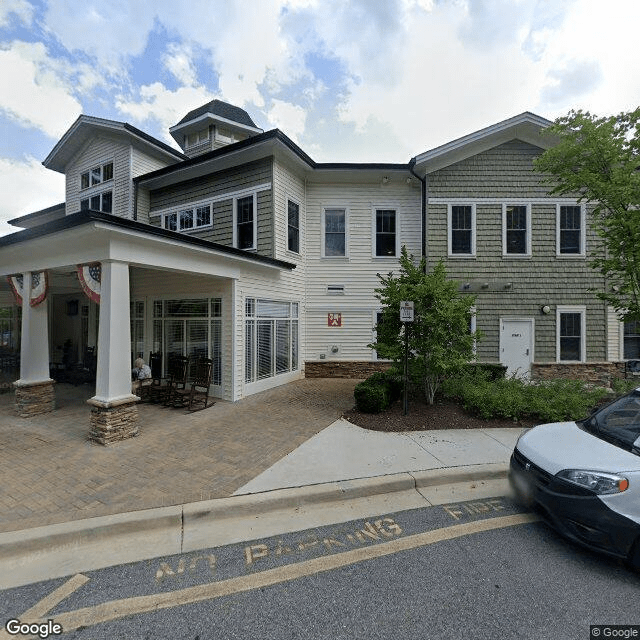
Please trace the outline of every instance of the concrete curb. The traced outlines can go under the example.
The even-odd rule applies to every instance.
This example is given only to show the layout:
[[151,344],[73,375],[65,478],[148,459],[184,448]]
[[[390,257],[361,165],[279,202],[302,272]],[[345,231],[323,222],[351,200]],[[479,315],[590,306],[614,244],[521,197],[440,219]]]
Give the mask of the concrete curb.
[[432,505],[505,495],[508,464],[483,464],[408,473],[402,473],[276,490],[266,492],[98,517],[18,531],[0,533],[0,589],[6,589],[43,580],[106,567],[281,534],[322,525]]

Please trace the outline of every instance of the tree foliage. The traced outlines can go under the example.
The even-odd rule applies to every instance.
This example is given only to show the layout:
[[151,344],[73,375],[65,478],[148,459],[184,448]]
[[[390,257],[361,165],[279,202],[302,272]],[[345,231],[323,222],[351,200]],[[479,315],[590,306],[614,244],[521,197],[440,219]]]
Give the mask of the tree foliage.
[[559,118],[545,132],[557,138],[558,143],[535,160],[536,169],[546,174],[549,182],[554,185],[550,193],[575,196],[589,204],[593,215],[593,228],[602,241],[596,248],[590,265],[606,278],[606,290],[596,292],[598,297],[612,306],[627,320],[640,320],[640,109],[610,117],[600,117],[578,110]]
[[403,324],[400,320],[400,301],[411,299],[414,303],[414,320],[409,329],[409,374],[411,379],[422,387],[429,403],[433,403],[435,394],[443,380],[448,376],[458,371],[473,358],[473,345],[479,334],[470,332],[471,312],[475,299],[471,296],[459,292],[457,283],[447,279],[444,263],[439,262],[429,274],[425,274],[425,259],[417,267],[403,246],[400,259],[400,270],[398,274],[377,275],[382,285],[374,291],[383,306],[381,322],[377,324],[376,342],[369,346],[377,351],[379,357],[391,359],[401,372],[404,363],[405,345]]

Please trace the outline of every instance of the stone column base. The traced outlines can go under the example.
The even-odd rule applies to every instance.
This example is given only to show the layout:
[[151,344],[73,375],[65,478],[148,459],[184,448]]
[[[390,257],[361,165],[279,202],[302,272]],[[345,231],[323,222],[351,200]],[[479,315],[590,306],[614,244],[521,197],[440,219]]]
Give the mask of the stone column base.
[[54,380],[48,380],[31,383],[29,382],[24,383],[19,380],[13,383],[15,390],[16,409],[19,416],[27,418],[51,412],[55,410],[55,405]]
[[98,443],[105,445],[137,436],[139,432],[137,398],[136,396],[131,396],[123,400],[115,402],[103,402],[93,399],[87,401],[91,406],[90,431],[89,438]]

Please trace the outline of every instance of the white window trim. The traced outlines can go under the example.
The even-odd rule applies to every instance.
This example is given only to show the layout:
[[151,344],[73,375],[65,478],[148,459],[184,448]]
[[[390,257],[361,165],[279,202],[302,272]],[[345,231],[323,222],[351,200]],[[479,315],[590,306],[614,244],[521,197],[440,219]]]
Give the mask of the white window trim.
[[[286,210],[286,227],[287,231],[285,241],[285,245],[286,249],[290,254],[299,256],[302,255],[302,207],[299,199],[288,194],[285,194]],[[288,214],[288,205],[290,201],[298,206],[298,251],[290,250],[288,244],[288,231],[289,227]]]
[[237,221],[237,208],[238,200],[242,198],[253,197],[253,243],[251,247],[242,248],[246,251],[256,251],[258,239],[257,238],[258,227],[257,220],[258,216],[257,201],[257,191],[253,191],[242,195],[238,195],[233,198],[233,218],[232,222],[233,228],[233,247],[237,248],[238,244]]
[[[582,363],[586,362],[586,306],[582,305],[568,306],[557,306],[556,311],[556,363]],[[581,332],[580,341],[581,359],[576,361],[564,360],[560,360],[560,316],[565,313],[579,313],[581,316]]]
[[[166,219],[176,213],[177,219],[177,227],[176,232],[188,234],[189,233],[205,229],[209,229],[213,227],[213,205],[208,202],[207,203],[195,205],[190,205],[168,211],[161,215],[161,227],[164,229],[169,229],[166,225]],[[196,209],[210,206],[210,220],[209,224],[203,225],[196,225]],[[186,211],[192,211],[194,226],[180,230],[180,213]]]
[[[502,202],[502,248],[503,258],[516,259],[530,258],[532,254],[531,249],[531,203],[524,200],[518,202],[508,203]],[[525,206],[526,210],[526,253],[522,254],[512,253],[507,253],[507,241],[506,214],[508,206]]]
[[[447,225],[448,247],[448,257],[456,259],[468,259],[476,257],[476,204],[474,203],[453,201],[447,203]],[[471,206],[471,253],[466,254],[456,253],[452,252],[452,206]]]
[[[586,257],[586,208],[584,204],[578,204],[577,202],[569,203],[564,202],[556,204],[556,257],[563,259],[578,259]],[[560,210],[561,206],[580,206],[581,211],[580,228],[580,247],[581,251],[578,253],[561,253],[560,240]]]
[[[399,259],[401,250],[400,233],[400,214],[397,205],[373,205],[372,210],[372,257],[377,260],[396,261]],[[376,252],[377,226],[376,222],[377,216],[377,210],[395,211],[395,256],[379,256]]]
[[[337,204],[335,205],[326,205],[322,207],[321,226],[321,257],[330,260],[343,260],[348,259],[349,255],[349,208],[344,205]],[[345,213],[345,254],[342,256],[329,256],[325,255],[325,214],[326,210],[331,210],[333,209],[342,209]]]
[[[86,201],[90,202],[87,210],[96,210],[91,208],[91,200],[95,197],[100,197],[100,206],[98,211],[106,213],[113,213],[114,207],[113,188],[111,187],[106,189],[100,190],[95,190],[91,192],[87,192],[83,193],[80,199],[80,209],[82,212],[82,202]],[[103,209],[103,196],[108,193],[111,193],[111,212],[105,212]],[[99,185],[95,185],[96,187]]]
[[[80,181],[80,191],[82,194],[82,199],[86,199],[85,195],[89,193],[93,190],[98,190],[102,188],[105,183],[113,182],[115,177],[115,162],[113,158],[108,158],[102,161],[94,163],[88,168],[80,170],[78,174]],[[94,168],[99,168],[101,173],[101,179],[98,183],[82,188],[82,174],[89,173],[89,181],[91,184],[91,173]],[[103,179],[104,169],[104,165],[112,164],[112,177],[106,180]]]

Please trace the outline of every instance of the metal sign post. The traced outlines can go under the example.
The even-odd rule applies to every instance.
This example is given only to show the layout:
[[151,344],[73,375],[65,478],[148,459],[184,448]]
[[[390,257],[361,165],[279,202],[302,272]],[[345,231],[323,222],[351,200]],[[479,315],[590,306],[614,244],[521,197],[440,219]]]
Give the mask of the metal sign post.
[[414,301],[401,301],[400,306],[400,319],[403,324],[404,331],[405,347],[404,372],[403,406],[403,415],[407,415],[408,411],[408,366],[409,344],[409,329],[410,325],[414,320]]

